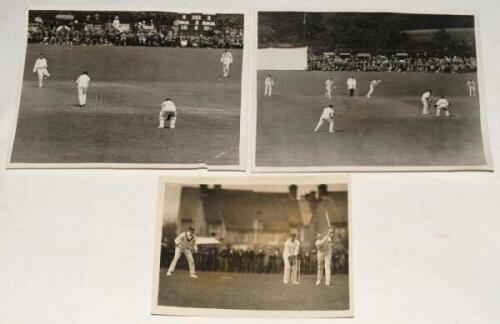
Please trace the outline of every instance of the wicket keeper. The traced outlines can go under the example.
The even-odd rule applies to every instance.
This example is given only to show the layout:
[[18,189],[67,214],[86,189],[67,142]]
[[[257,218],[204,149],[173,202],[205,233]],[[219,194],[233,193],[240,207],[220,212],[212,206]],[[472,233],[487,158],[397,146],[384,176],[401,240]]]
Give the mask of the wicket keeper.
[[167,98],[163,101],[159,117],[159,124],[158,128],[165,128],[165,120],[170,121],[169,129],[175,129],[176,117],[177,116],[175,103],[169,98]]
[[[298,271],[297,267],[298,265],[297,259],[298,257],[300,246],[300,242],[296,237],[296,233],[291,233],[289,238],[284,242],[283,256],[284,264],[284,274],[283,281],[286,285],[290,282],[291,272],[297,273]],[[293,284],[298,284],[296,276],[293,280]]]

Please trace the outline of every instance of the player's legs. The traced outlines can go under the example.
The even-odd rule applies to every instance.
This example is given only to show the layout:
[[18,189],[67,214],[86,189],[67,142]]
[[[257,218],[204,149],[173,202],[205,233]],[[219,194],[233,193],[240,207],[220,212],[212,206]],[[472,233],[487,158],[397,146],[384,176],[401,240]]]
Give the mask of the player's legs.
[[429,114],[428,104],[427,100],[422,100],[423,110],[422,109],[422,114],[426,115]]
[[82,89],[82,96],[83,104],[85,107],[86,103],[87,93],[87,88],[85,87],[83,88]]
[[272,86],[269,86],[269,88],[268,95],[271,96],[272,96]]
[[44,74],[42,69],[38,69],[37,71],[38,79],[38,85],[41,89],[43,86],[43,84]]
[[79,105],[82,106],[83,106],[83,88],[81,87],[76,88],[78,89],[78,95]]
[[446,118],[447,117],[451,116],[450,115],[450,111],[449,108],[444,108]]
[[165,118],[166,112],[162,111],[160,111],[159,116],[159,124],[158,128],[164,128]]
[[229,70],[229,64],[224,63],[223,66],[223,76],[226,77],[228,76]]
[[329,124],[330,124],[329,128],[329,132],[332,133],[336,132],[334,130],[334,122],[333,118],[331,119],[329,119]]
[[47,69],[45,69],[44,68],[43,73],[45,77],[50,77],[50,74]]
[[168,117],[169,115],[170,123],[170,128],[173,129],[175,128],[176,118],[176,112],[174,111],[170,112],[169,111]]
[[195,274],[195,266],[194,259],[190,250],[186,250],[183,252],[188,262],[190,274],[191,277],[195,278],[197,277]]
[[331,277],[331,255],[326,255],[324,263],[325,269],[324,268],[325,274],[325,283],[326,285],[330,285]]
[[265,87],[265,96],[270,95],[270,87],[271,86],[267,85]]
[[179,248],[175,248],[175,252],[174,257],[170,264],[169,268],[167,272],[167,275],[171,275],[172,273],[175,269],[177,263],[180,257],[182,252],[181,251]]
[[288,258],[283,257],[284,263],[284,271],[283,282],[286,284],[288,284],[290,280],[290,278],[291,266],[289,261]]
[[321,282],[323,278],[324,269],[325,261],[325,255],[321,253],[318,253],[317,260],[317,278],[316,285],[319,285]]
[[472,96],[475,97],[476,95],[476,88],[474,87],[472,87]]
[[437,106],[436,109],[436,116],[438,116],[439,118],[441,111],[442,108],[439,106]]
[[322,118],[320,118],[314,130],[314,132],[317,132],[322,125],[324,121],[324,119]]
[[374,90],[373,87],[370,87],[369,91],[366,96],[368,98],[370,98]]

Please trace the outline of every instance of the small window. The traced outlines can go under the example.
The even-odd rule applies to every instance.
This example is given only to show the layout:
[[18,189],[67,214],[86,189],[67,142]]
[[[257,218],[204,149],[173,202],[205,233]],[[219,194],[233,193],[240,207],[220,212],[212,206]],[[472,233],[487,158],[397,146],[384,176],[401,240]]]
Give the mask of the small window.
[[208,16],[206,17],[207,21],[211,21],[211,16]]
[[188,28],[188,26],[186,25],[181,25],[181,30],[187,30]]
[[194,30],[198,30],[198,26],[194,26]]
[[185,20],[186,19],[186,15],[182,15],[182,19]]

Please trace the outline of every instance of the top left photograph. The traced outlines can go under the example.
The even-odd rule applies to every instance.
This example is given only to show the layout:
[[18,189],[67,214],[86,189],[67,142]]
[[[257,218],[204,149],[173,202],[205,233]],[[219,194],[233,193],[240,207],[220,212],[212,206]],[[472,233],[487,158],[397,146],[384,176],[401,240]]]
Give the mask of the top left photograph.
[[244,13],[197,12],[29,10],[27,14],[27,41],[19,110],[8,168],[202,168],[226,170],[245,169],[245,144],[243,84]]

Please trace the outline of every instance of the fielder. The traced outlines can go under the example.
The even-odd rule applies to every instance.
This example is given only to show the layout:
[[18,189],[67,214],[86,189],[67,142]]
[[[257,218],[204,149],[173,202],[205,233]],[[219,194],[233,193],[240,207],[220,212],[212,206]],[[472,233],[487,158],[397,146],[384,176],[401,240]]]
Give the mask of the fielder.
[[265,92],[264,96],[271,96],[272,94],[272,88],[274,84],[274,82],[272,77],[269,73],[266,78],[264,82],[265,86]]
[[429,104],[432,100],[432,91],[430,88],[428,91],[424,92],[425,93],[421,96],[421,100],[423,107],[422,114],[427,115],[429,114]]
[[325,97],[331,99],[332,95],[333,89],[335,89],[335,85],[333,79],[334,78],[330,78],[325,81]]
[[231,53],[226,49],[224,53],[222,54],[221,58],[221,62],[223,66],[223,77],[227,77],[229,73],[230,66],[233,62],[233,57]]
[[196,253],[198,250],[196,243],[196,238],[195,231],[194,227],[189,227],[186,231],[178,235],[175,239],[175,252],[174,257],[172,261],[166,274],[168,276],[172,276],[173,272],[175,269],[177,263],[180,258],[182,253],[184,254],[188,262],[190,274],[190,278],[199,278],[195,273],[195,265],[192,253]]
[[[300,247],[300,243],[298,239],[296,239],[296,234],[291,232],[289,239],[286,240],[284,244],[283,254],[284,266],[284,273],[283,282],[288,285],[292,272],[297,273],[298,271],[297,267],[298,265],[297,259]],[[296,276],[293,280],[293,284],[298,284]]]
[[373,93],[375,89],[375,88],[378,84],[382,82],[382,81],[378,79],[375,79],[370,82],[369,90],[366,96],[367,98],[371,98],[371,96]]
[[355,78],[351,76],[347,80],[347,85],[349,93],[349,97],[350,95],[351,97],[356,95],[356,92],[357,82]]
[[325,285],[330,285],[331,277],[331,264],[333,244],[332,236],[333,234],[333,230],[331,227],[329,231],[324,237],[318,232],[317,237],[315,244],[317,250],[317,255],[318,269],[316,285],[320,285],[323,278],[323,274],[325,274]]
[[475,97],[476,95],[476,82],[471,79],[472,80],[468,80],[466,84],[469,94],[470,97]]
[[176,117],[177,113],[176,112],[176,106],[174,102],[169,98],[167,98],[163,101],[162,105],[161,110],[159,114],[159,124],[158,128],[165,128],[165,120],[170,121],[169,129],[175,129]]
[[33,72],[38,74],[38,84],[39,88],[43,88],[43,82],[45,78],[50,77],[50,75],[48,71],[48,64],[46,58],[42,55],[44,54],[40,54],[34,65]]
[[450,116],[450,110],[451,104],[448,100],[443,97],[445,96],[440,96],[442,97],[438,100],[437,101],[434,106],[436,109],[436,116],[438,116],[439,118],[441,110],[444,110],[445,116],[448,117]]
[[76,82],[77,86],[79,103],[80,107],[82,107],[86,105],[87,90],[88,90],[89,85],[90,81],[90,77],[87,71],[85,71],[77,78]]
[[335,133],[334,128],[334,119],[333,121],[334,114],[334,110],[332,105],[328,105],[328,106],[324,108],[319,120],[314,130],[316,133],[325,121],[329,122],[330,126],[329,127],[329,132],[331,133]]

